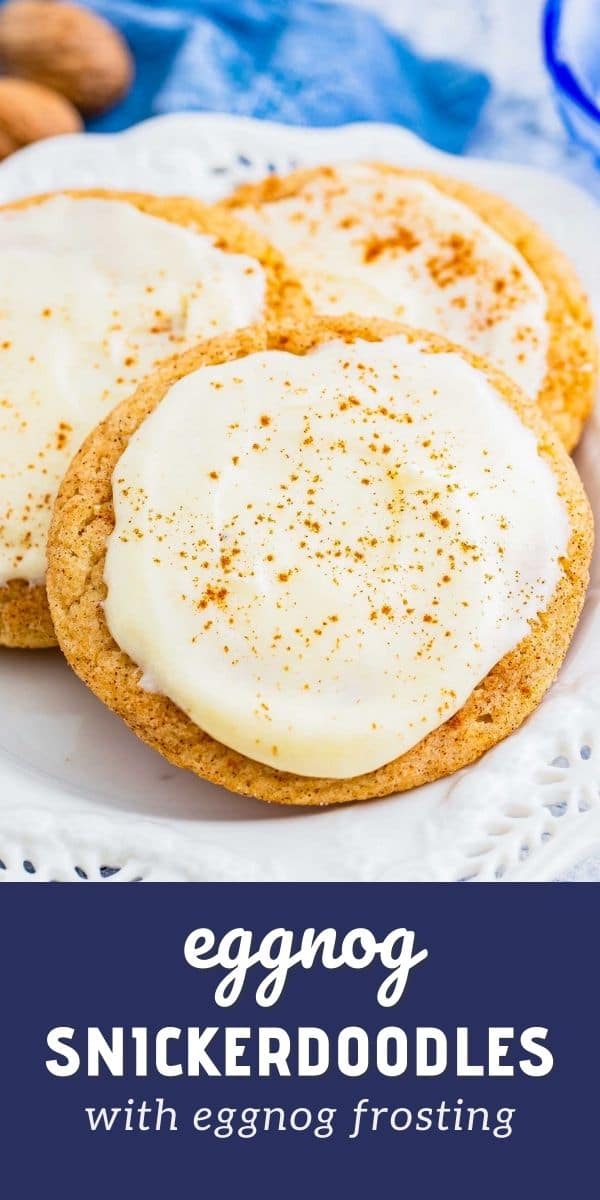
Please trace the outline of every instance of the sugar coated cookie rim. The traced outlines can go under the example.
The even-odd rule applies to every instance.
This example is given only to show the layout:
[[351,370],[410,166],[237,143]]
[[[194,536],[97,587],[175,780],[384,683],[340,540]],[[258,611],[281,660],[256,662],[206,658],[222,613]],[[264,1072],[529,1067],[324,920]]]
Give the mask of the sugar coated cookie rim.
[[[574,450],[595,401],[599,376],[599,349],[592,313],[587,296],[571,263],[536,222],[508,200],[464,180],[426,169],[415,169],[378,162],[364,162],[383,173],[422,180],[470,208],[496,232],[517,249],[541,282],[547,297],[550,338],[546,376],[537,398],[538,405],[569,451]],[[306,183],[345,164],[301,168],[285,176],[271,175],[256,183],[243,184],[221,202],[221,206],[229,211],[279,200],[295,194]]]
[[[294,805],[324,805],[383,796],[429,782],[466,766],[520,725],[538,703],[558,672],[579,616],[586,590],[593,537],[591,511],[578,475],[556,434],[533,407],[522,400],[514,384],[480,360],[440,338],[389,322],[314,317],[300,329],[288,325],[246,331],[212,340],[189,351],[145,381],[131,398],[121,403],[89,436],[73,462],[59,492],[50,533],[48,587],[51,610],[60,645],[74,670],[106,705],[119,714],[135,733],[170,761],[228,789],[263,800]],[[533,624],[532,632],[495,666],[473,692],[461,710],[405,754],[373,772],[347,780],[316,779],[293,775],[262,765],[226,747],[202,731],[170,699],[139,688],[140,670],[120,649],[108,631],[102,605],[105,589],[103,577],[107,541],[114,524],[111,474],[130,437],[178,379],[201,366],[235,360],[257,351],[278,348],[302,354],[333,338],[378,340],[400,332],[411,341],[425,342],[430,353],[453,350],[486,374],[493,386],[538,436],[538,452],[549,461],[568,514],[571,533],[560,580],[548,607]]]
[[[260,236],[235,218],[216,207],[191,197],[177,196],[162,196],[119,189],[88,188],[82,189],[64,189],[32,195],[0,206],[0,217],[4,212],[19,211],[62,196],[72,199],[96,199],[128,203],[144,213],[183,227],[195,226],[198,232],[214,237],[216,247],[230,253],[246,254],[258,260],[264,269],[266,282],[266,319],[276,319],[282,315],[305,314],[311,309],[300,285],[288,270],[283,257]],[[57,643],[47,602],[45,585],[14,579],[0,586],[0,645],[9,648],[35,649],[56,647]]]

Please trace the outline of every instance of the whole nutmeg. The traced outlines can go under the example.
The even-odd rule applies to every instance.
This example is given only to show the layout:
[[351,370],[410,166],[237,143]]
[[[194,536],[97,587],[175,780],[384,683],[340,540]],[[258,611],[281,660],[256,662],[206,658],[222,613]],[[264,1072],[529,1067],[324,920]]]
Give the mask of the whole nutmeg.
[[0,78],[0,160],[18,149],[38,140],[60,134],[76,132],[82,129],[83,125],[80,115],[72,104],[65,97],[42,85],[18,79]]
[[83,8],[67,3],[48,3],[44,0],[14,0],[0,9],[0,66],[6,75],[30,80],[48,86],[66,97],[87,116],[104,112],[118,102],[129,89],[133,76],[133,62],[129,49],[120,34],[106,21]]

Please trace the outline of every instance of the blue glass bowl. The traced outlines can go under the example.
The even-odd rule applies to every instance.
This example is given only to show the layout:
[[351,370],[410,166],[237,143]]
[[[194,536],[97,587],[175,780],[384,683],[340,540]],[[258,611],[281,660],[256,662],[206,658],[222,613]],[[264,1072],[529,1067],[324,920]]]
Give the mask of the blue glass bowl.
[[543,16],[543,41],[546,64],[554,84],[559,111],[571,136],[588,147],[600,159],[600,0],[547,0]]

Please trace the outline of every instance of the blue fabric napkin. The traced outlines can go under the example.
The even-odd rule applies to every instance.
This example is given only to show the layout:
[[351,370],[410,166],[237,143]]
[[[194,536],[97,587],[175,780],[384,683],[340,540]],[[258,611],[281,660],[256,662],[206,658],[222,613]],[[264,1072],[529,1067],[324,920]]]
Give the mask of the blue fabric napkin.
[[287,123],[325,126],[363,120],[401,123],[441,148],[455,152],[464,150],[490,87],[485,75],[450,61],[423,61],[406,43],[369,11],[325,0],[178,0],[143,3],[136,0],[90,0],[88,5],[120,27],[135,54],[137,73],[133,91],[119,107],[89,125],[94,130],[117,130],[152,115],[180,110],[221,111],[273,119]]

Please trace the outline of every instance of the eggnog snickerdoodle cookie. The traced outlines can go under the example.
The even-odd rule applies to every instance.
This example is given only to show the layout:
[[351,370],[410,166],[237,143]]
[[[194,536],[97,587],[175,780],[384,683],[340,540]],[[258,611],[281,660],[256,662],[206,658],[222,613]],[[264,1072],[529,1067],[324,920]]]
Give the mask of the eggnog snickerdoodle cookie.
[[578,476],[557,436],[510,380],[443,340],[386,322],[323,318],[261,334],[257,329],[196,347],[146,381],[89,436],[61,485],[49,541],[48,594],[59,643],[76,672],[137,734],[172,762],[235,791],[287,804],[328,804],[384,795],[438,778],[472,761],[510,732],[535,708],[559,669],[578,618],[587,582],[592,536],[590,512]]
[[569,450],[575,445],[593,403],[597,380],[597,348],[589,305],[570,263],[530,218],[503,199],[463,181],[424,171],[412,171],[379,164],[356,163],[304,170],[241,188],[224,204],[278,247],[303,283],[317,311],[329,314],[352,312],[394,319],[440,334],[482,356],[509,375],[542,410]]
[[0,645],[40,648],[56,644],[45,594],[46,542],[53,499],[68,463],[90,429],[158,363],[204,338],[269,318],[306,310],[307,302],[276,251],[229,214],[218,213],[194,200],[99,191],[37,196],[0,209],[0,363],[2,375],[0,429]]

